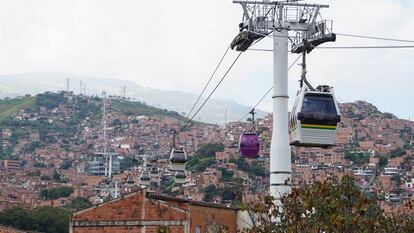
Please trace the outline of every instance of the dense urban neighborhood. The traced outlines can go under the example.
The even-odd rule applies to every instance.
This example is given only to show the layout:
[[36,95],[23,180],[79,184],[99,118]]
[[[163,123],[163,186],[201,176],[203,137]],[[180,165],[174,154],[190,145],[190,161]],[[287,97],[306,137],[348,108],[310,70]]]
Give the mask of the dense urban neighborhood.
[[[72,210],[77,210],[141,190],[143,186],[140,177],[144,164],[151,174],[150,181],[146,186],[147,191],[172,197],[225,205],[230,207],[257,200],[268,192],[269,154],[272,120],[271,114],[255,121],[254,126],[259,134],[261,146],[260,158],[253,160],[240,158],[237,145],[240,133],[253,127],[250,122],[229,122],[222,126],[193,122],[190,127],[177,135],[176,142],[188,152],[187,172],[184,185],[174,183],[174,175],[169,169],[169,155],[172,145],[173,132],[179,130],[185,117],[177,113],[148,106],[144,103],[135,102],[119,97],[111,97],[106,101],[108,145],[113,155],[113,183],[105,185],[101,176],[93,173],[93,168],[100,165],[93,162],[103,147],[102,106],[102,97],[75,95],[69,92],[49,93],[1,100],[1,184],[0,209],[4,210],[13,207],[21,207],[29,209],[40,207],[54,207]],[[400,119],[389,113],[382,113],[373,105],[363,101],[340,104],[342,117],[337,136],[337,145],[329,149],[292,147],[292,185],[296,187],[315,184],[333,177],[354,176],[362,191],[376,200],[388,215],[407,212],[406,204],[413,199],[414,179],[412,172],[413,160],[414,122]]]

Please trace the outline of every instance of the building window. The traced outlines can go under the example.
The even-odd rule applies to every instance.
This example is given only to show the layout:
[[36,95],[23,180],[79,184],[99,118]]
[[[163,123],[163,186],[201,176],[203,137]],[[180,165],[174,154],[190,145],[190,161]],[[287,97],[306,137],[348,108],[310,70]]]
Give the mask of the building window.
[[202,226],[198,225],[196,227],[196,233],[201,233],[201,227]]

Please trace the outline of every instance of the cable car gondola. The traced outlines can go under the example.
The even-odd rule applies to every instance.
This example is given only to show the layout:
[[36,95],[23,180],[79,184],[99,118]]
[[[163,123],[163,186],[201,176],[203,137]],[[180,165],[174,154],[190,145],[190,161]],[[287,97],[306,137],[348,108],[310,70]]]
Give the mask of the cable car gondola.
[[151,178],[149,173],[147,172],[149,171],[144,170],[141,172],[140,179],[140,183],[141,185],[145,185],[145,186],[149,185]]
[[170,169],[176,171],[181,170],[179,171],[183,171],[185,170],[185,166],[187,161],[187,157],[186,153],[184,149],[180,149],[174,148],[171,150],[170,159]]
[[150,174],[151,172],[151,177],[153,177],[158,178],[159,176],[159,171],[158,167],[154,166],[151,168]]
[[181,170],[180,171],[176,171],[175,174],[175,183],[178,184],[184,184],[185,182],[186,176],[185,171]]
[[300,90],[297,95],[295,101],[290,117],[290,128],[291,138],[290,145],[297,146],[320,147],[327,148],[335,144],[336,134],[336,129],[337,125],[340,121],[340,112],[332,87],[324,85],[325,86],[318,86],[315,90],[311,90],[304,86]]
[[240,135],[239,142],[239,148],[240,154],[242,158],[254,158],[254,159],[259,157],[260,143],[259,137],[258,136],[254,130],[255,130],[254,125],[254,115],[255,113],[253,108],[249,113],[252,115],[252,119],[251,119],[253,126],[251,130],[246,132],[244,132]]
[[243,132],[240,136],[239,142],[239,146],[240,154],[242,158],[258,158],[259,154],[260,144],[258,135],[254,132]]

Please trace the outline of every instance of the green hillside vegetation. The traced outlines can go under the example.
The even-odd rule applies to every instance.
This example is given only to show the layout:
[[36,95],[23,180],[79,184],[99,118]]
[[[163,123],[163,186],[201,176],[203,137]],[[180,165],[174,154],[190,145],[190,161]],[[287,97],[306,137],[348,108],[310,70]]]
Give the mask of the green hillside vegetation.
[[35,98],[33,97],[20,97],[22,98],[8,99],[10,98],[2,99],[0,101],[0,120],[4,120],[11,117],[19,112],[20,110],[25,109],[30,109],[34,107],[35,103]]
[[145,103],[139,102],[132,102],[124,100],[112,100],[112,107],[114,111],[120,112],[125,114],[126,115],[131,115],[135,114],[149,116],[171,117],[181,121],[184,121],[186,118],[182,116],[178,113],[174,111],[169,111],[165,109],[160,109],[146,105]]

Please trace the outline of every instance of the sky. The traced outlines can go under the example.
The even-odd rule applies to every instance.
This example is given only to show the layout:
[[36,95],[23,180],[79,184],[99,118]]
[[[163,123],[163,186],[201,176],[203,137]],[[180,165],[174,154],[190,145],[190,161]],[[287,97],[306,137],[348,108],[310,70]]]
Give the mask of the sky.
[[[229,44],[237,33],[242,16],[242,8],[230,0],[185,0],[177,1],[125,0],[119,1],[111,0],[0,0],[0,75],[52,71],[84,76],[130,80],[142,86],[168,90],[176,90],[198,94],[201,90]],[[365,100],[374,104],[382,111],[391,112],[402,118],[414,120],[414,104],[410,104],[414,96],[414,72],[412,68],[414,57],[414,49],[370,50],[321,50],[313,51],[308,57],[308,78],[313,85],[328,84],[334,86],[338,100],[342,102]],[[329,4],[330,8],[322,10],[323,18],[334,20],[334,32],[341,33],[414,40],[414,0],[321,0],[317,2]],[[254,105],[272,85],[272,53],[267,52],[249,51],[244,53],[213,97],[223,99],[231,99],[246,105]],[[334,46],[393,45],[402,43],[352,38],[339,36]],[[296,64],[289,73],[289,92],[292,101],[298,87],[300,67]],[[226,58],[213,83],[218,80],[238,53],[231,51]],[[272,38],[267,38],[258,43],[257,48],[272,48]],[[268,111],[272,110],[271,95],[258,107]],[[289,61],[294,60],[297,55],[289,55]],[[317,1],[306,1],[313,4]]]

